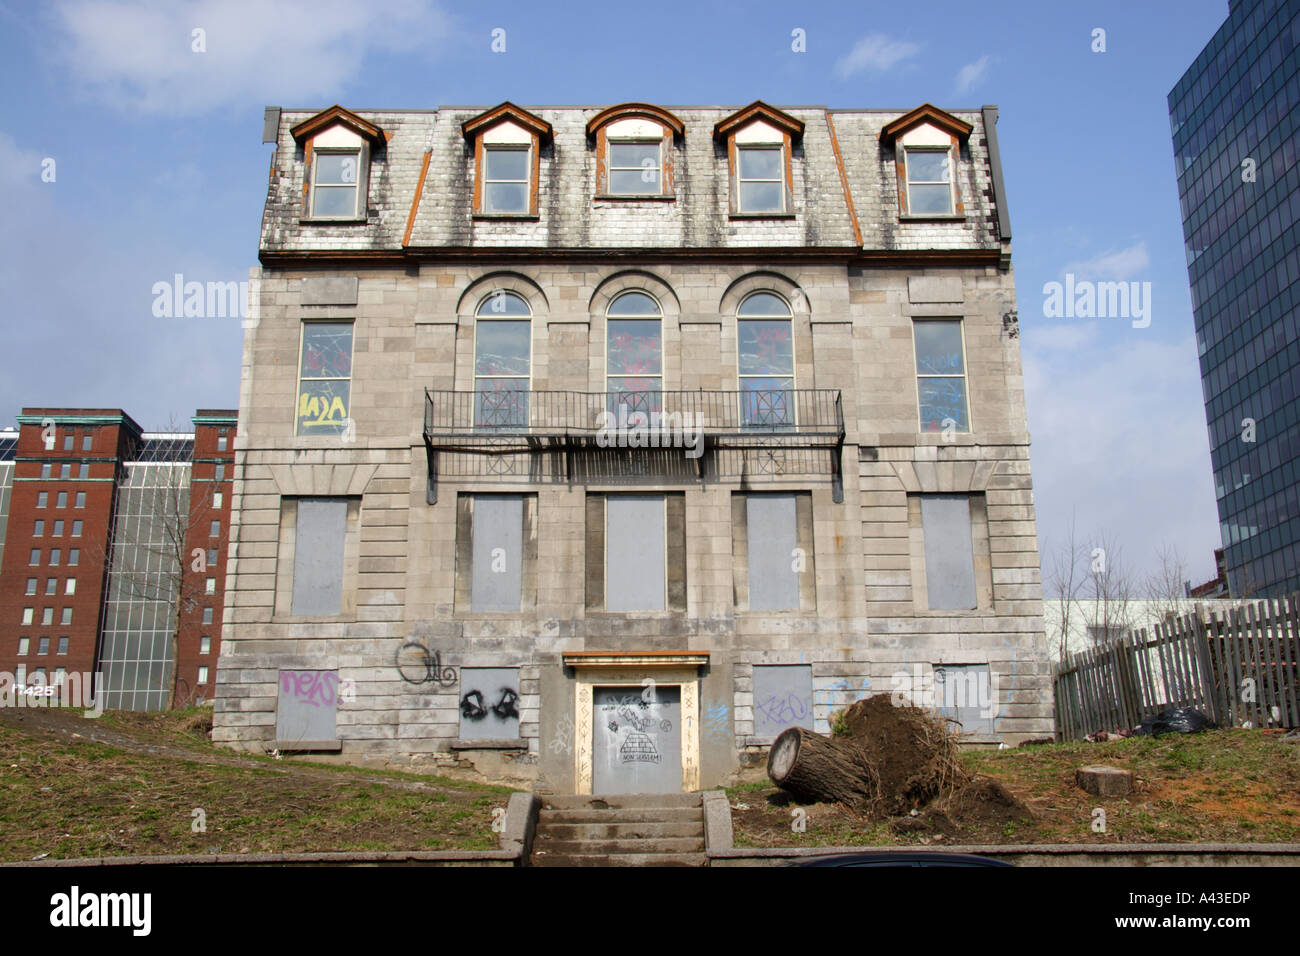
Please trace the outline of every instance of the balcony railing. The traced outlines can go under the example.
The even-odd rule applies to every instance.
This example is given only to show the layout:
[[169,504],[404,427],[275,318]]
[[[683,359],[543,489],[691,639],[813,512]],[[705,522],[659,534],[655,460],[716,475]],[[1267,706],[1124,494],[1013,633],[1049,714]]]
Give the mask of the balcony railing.
[[638,429],[661,431],[698,428],[709,443],[733,447],[781,440],[783,444],[834,445],[844,441],[844,423],[840,391],[829,389],[760,389],[721,391],[639,391],[605,392],[502,390],[455,391],[426,389],[424,435],[430,446],[459,447],[479,439],[520,439],[582,445],[606,435]]

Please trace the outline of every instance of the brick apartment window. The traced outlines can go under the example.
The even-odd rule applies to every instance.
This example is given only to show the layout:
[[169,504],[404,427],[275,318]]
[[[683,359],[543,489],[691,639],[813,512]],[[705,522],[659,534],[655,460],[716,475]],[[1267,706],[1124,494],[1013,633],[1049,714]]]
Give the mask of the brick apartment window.
[[57,593],[57,589],[58,579],[54,577],[46,578],[45,587],[45,595],[53,595]]
[[909,215],[923,216],[930,215],[952,215],[954,211],[951,151],[945,148],[905,148],[905,156],[907,183],[907,211]]
[[226,451],[228,446],[228,438],[225,436],[220,436],[217,440],[217,449],[220,453]]
[[64,684],[66,679],[67,670],[65,666],[59,666],[55,668],[54,683],[56,686],[60,686]]
[[607,310],[607,410],[619,421],[639,414],[647,416],[652,413],[661,411],[662,371],[662,311],[656,300],[644,292],[630,291],[620,295],[611,302]]
[[49,625],[53,623],[53,608],[47,608],[42,609],[42,625]]
[[22,625],[31,625],[34,621],[34,608],[24,608],[22,615]]
[[79,549],[71,549],[69,555],[68,566],[75,566],[79,564]]
[[349,416],[354,324],[350,322],[303,322],[296,427],[297,435],[342,435],[346,430]]
[[78,478],[85,479],[89,477],[89,465],[84,463],[79,466],[79,471]]
[[485,298],[476,309],[475,334],[475,426],[482,428],[513,427],[528,425],[528,392],[530,388],[531,353],[531,308],[521,296],[498,289]]
[[71,465],[66,463],[60,466],[60,479],[67,479],[71,477]]
[[220,508],[223,504],[223,494],[220,492],[214,492],[212,506],[215,508]]
[[914,328],[920,428],[923,432],[942,431],[970,432],[961,320],[914,319]]
[[211,640],[210,636],[202,636],[200,642],[200,646],[199,653],[202,655],[207,655],[211,653]]
[[743,145],[736,148],[738,172],[739,196],[739,211],[743,213],[767,212],[783,214],[786,210],[786,188],[783,146],[753,146]]
[[50,566],[59,566],[61,559],[61,549],[56,548],[51,549],[49,562]]
[[795,425],[795,410],[792,391],[795,383],[792,325],[792,313],[784,299],[770,292],[759,292],[747,297],[740,305],[737,315],[738,357],[738,379],[741,392],[741,424],[748,427],[776,427]]
[[65,436],[63,447],[64,452],[73,450],[74,444],[74,437],[72,433],[70,433]]
[[29,638],[25,637],[20,637],[18,643],[17,656],[26,656],[29,652]]
[[45,524],[44,520],[35,520],[33,528],[33,537],[39,537],[44,536],[45,530]]
[[224,480],[225,474],[225,464],[216,464],[214,471],[214,480],[219,481]]
[[[48,493],[43,491],[38,492],[36,508],[41,509],[46,509],[48,502]],[[43,469],[49,467],[43,465]],[[49,477],[43,474],[42,477]]]
[[25,594],[28,595],[35,595],[37,592],[38,582],[38,578],[27,578]]
[[47,479],[52,476],[52,465],[49,463],[44,463],[41,467],[41,471],[40,478]]
[[209,668],[205,665],[200,665],[198,668],[198,673],[197,684],[207,684],[209,677]]
[[530,210],[530,186],[531,148],[527,146],[501,145],[485,145],[483,151],[485,166],[483,176],[483,212],[488,213],[507,213],[528,214]]
[[316,151],[312,159],[312,218],[360,219],[358,208],[358,186],[360,166],[362,159],[360,150],[345,151]]
[[41,549],[32,549],[29,558],[29,566],[36,566],[40,564]]
[[213,623],[213,609],[210,607],[203,608],[202,623],[207,624]]
[[49,637],[40,637],[38,640],[37,655],[47,655],[49,651]]
[[60,519],[53,522],[53,536],[59,537],[63,536],[64,530],[64,521]]
[[215,594],[215,587],[216,583],[215,578],[210,577],[205,580],[205,594],[210,595]]
[[56,499],[56,508],[66,508],[67,504],[67,492],[58,492]]
[[68,637],[65,636],[58,638],[57,649],[57,655],[65,655],[68,653],[69,641]]
[[86,499],[86,492],[77,492],[75,500],[75,508],[82,509],[85,507]]
[[218,537],[220,534],[220,522],[214,519],[210,524],[210,537]]
[[93,435],[87,435],[83,437],[82,444],[82,451],[91,451],[93,447]]
[[219,558],[219,549],[208,549],[207,554],[207,565],[210,567],[215,567]]
[[71,577],[65,580],[65,595],[73,595],[76,591],[76,577]]
[[613,195],[659,195],[662,191],[662,169],[661,150],[664,139],[658,138],[653,140],[613,141],[608,142],[609,168],[609,193]]
[[82,537],[83,525],[82,520],[74,520],[72,524],[72,537]]
[[70,625],[72,622],[73,609],[65,607],[61,612],[61,619],[60,623],[63,625]]

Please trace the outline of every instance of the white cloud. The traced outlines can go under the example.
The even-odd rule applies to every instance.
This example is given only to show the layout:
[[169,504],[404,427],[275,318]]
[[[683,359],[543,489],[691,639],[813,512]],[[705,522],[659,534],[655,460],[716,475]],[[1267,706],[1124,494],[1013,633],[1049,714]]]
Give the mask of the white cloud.
[[919,52],[920,46],[908,41],[892,40],[884,34],[876,33],[861,38],[849,53],[837,61],[834,68],[836,75],[841,79],[845,79],[864,70],[886,71],[903,60]]
[[[279,102],[285,105],[307,105],[336,97],[358,75],[368,55],[428,50],[449,33],[447,17],[428,0],[386,0],[382,3],[357,3],[347,0],[189,0],[62,0],[53,11],[57,50],[71,76],[97,96],[115,106],[150,113],[177,115],[197,114],[229,104]],[[206,52],[193,51],[193,30],[203,29]]]
[[42,170],[42,157],[39,153],[21,148],[13,137],[0,130],[0,185],[7,187],[16,187],[23,185],[39,184]]
[[1081,535],[1109,533],[1120,545],[1138,586],[1159,568],[1158,548],[1173,545],[1188,562],[1188,575],[1198,583],[1214,576],[1212,551],[1220,542],[1195,340],[1162,341],[1138,330],[1125,330],[1074,349],[1060,347],[1069,337],[1064,329],[1029,326],[1022,331],[1025,384],[1041,554],[1045,566],[1065,535],[1073,512]]
[[1123,281],[1138,275],[1149,268],[1151,262],[1145,241],[1140,241],[1134,245],[1120,250],[1109,250],[1089,259],[1072,261],[1065,266],[1062,273],[1073,273],[1077,279],[1116,281]]
[[962,67],[956,76],[954,84],[956,94],[963,95],[969,93],[973,88],[984,80],[992,60],[991,56],[985,55],[975,61]]

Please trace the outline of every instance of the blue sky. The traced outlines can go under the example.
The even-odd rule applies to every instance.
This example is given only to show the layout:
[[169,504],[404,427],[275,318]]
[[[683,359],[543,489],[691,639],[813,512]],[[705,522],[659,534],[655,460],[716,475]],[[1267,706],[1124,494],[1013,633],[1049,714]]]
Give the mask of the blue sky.
[[[635,100],[672,104],[817,104],[906,110],[926,100],[951,109],[997,104],[1010,211],[1041,547],[1055,549],[1073,516],[1082,538],[1105,536],[1121,546],[1119,559],[1137,579],[1156,569],[1159,548],[1177,548],[1196,582],[1212,576],[1218,533],[1166,104],[1167,93],[1227,16],[1227,0],[1148,3],[942,2],[927,4],[660,3],[654,5],[426,2],[57,0],[42,5],[0,0],[0,188],[9,223],[0,233],[0,302],[5,348],[0,364],[0,424],[10,424],[23,405],[123,407],[147,428],[187,422],[196,407],[236,407],[242,334],[238,319],[162,319],[152,316],[152,285],[179,273],[202,281],[246,278],[256,252],[270,148],[260,143],[263,107],[420,108],[467,104],[606,104]],[[1151,324],[1140,330],[1124,319],[1046,318],[1042,287],[1068,271],[1081,278],[1152,283]],[[205,30],[206,53],[192,52],[194,27]],[[495,28],[505,29],[506,52],[490,50]],[[1105,29],[1106,52],[1092,52],[1095,28]],[[806,52],[792,51],[793,30],[805,31]],[[40,178],[46,158],[55,160],[53,183]]]

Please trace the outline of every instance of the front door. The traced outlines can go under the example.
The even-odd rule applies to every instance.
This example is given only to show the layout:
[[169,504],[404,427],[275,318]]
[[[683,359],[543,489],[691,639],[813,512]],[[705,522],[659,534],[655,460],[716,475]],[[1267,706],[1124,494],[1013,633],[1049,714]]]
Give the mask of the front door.
[[681,691],[679,686],[652,686],[648,688],[633,686],[593,688],[593,794],[647,793],[672,793],[682,791],[681,730]]

